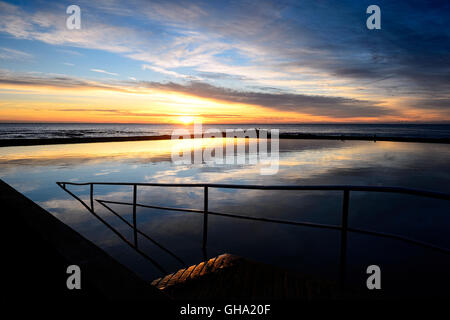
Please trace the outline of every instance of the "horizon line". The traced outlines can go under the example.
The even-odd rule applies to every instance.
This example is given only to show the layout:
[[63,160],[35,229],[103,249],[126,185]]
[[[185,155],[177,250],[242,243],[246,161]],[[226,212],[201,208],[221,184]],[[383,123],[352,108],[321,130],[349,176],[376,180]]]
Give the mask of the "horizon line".
[[[399,121],[395,122],[297,122],[275,123],[245,122],[247,123],[201,123],[204,125],[372,125],[395,124],[419,124],[424,125],[428,124],[439,125],[437,124],[446,125],[450,125],[450,121],[426,121],[422,122],[418,121]],[[25,121],[21,120],[15,121],[4,121],[0,120],[0,124],[104,124],[127,125],[165,125],[186,126],[190,126],[194,124],[194,123],[185,124],[181,123],[165,122],[154,123],[140,122],[100,122],[56,121]]]

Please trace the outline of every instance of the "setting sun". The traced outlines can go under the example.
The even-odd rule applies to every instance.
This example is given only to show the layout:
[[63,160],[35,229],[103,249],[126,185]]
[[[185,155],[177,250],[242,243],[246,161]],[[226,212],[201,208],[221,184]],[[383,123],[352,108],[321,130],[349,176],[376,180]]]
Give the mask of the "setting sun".
[[194,117],[190,116],[180,116],[178,119],[178,121],[184,124],[189,124],[194,122]]

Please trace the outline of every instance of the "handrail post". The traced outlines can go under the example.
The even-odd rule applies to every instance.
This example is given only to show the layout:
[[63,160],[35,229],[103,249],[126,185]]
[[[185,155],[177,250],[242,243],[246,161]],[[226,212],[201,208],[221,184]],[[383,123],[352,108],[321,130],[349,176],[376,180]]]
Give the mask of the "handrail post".
[[133,186],[133,222],[134,240],[134,244],[136,248],[138,247],[137,244],[137,230],[136,213],[137,195],[137,186],[135,183]]
[[91,183],[90,186],[90,201],[91,211],[94,212],[94,206],[93,191],[93,183]]
[[339,286],[341,291],[343,292],[344,288],[346,272],[346,264],[347,242],[347,234],[348,222],[349,200],[349,195],[350,191],[348,189],[344,189],[343,202],[342,216],[341,229],[341,239],[340,256],[339,279]]
[[207,237],[208,219],[208,188],[206,185],[204,188],[204,212],[203,231],[203,245],[202,247],[204,251],[206,249],[207,241]]

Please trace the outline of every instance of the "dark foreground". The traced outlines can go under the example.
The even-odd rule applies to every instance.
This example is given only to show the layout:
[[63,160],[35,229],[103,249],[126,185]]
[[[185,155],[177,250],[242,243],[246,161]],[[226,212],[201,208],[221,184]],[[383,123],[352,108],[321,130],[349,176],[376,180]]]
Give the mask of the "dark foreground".
[[[3,261],[8,261],[7,266],[6,277],[10,282],[2,288],[12,300],[21,299],[31,302],[37,300],[58,299],[129,299],[162,300],[167,299],[165,295],[139,278],[135,274],[113,259],[102,250],[33,202],[2,181],[0,179],[0,203],[2,204],[3,226],[16,232],[9,239],[7,250],[7,257],[3,256]],[[70,265],[78,265],[81,270],[81,290],[69,290],[66,285],[66,281],[69,275],[65,272]]]
[[[225,254],[190,267],[156,280],[151,284],[141,279],[102,250],[0,179],[0,200],[5,211],[9,226],[15,226],[20,232],[20,237],[15,237],[10,249],[8,260],[13,262],[8,273],[12,281],[8,289],[10,296],[32,299],[42,298],[131,299],[159,301],[167,301],[171,298],[176,300],[259,299],[274,299],[293,298],[308,301],[318,299],[335,299],[340,296],[334,283],[304,278],[291,272],[231,255]],[[82,290],[69,290],[66,285],[67,269],[69,265],[78,265],[82,271]],[[31,267],[36,277],[25,276]]]
[[229,298],[236,299],[266,300],[281,299],[293,299],[305,301],[311,301],[319,299],[326,300],[332,300],[340,297],[340,291],[336,283],[309,278],[297,273],[229,254],[224,254],[199,263],[155,280],[151,283],[173,299],[225,299]]
[[[359,294],[355,291],[349,295],[350,290],[343,296],[332,282],[306,278],[298,274],[231,255],[223,255],[180,270],[162,278],[156,280],[151,284],[141,279],[102,250],[33,202],[0,180],[0,201],[2,207],[4,231],[11,230],[15,232],[8,237],[7,254],[5,258],[7,284],[3,288],[10,299],[31,302],[38,300],[82,299],[96,303],[100,299],[122,299],[147,300],[146,307],[164,308],[167,318],[173,318],[191,306],[215,306],[223,312],[225,305],[262,304],[270,306],[272,315],[290,311],[298,312],[299,303],[312,302],[319,303],[334,301],[351,301],[357,299],[361,302],[367,302],[384,298],[382,294]],[[69,265],[79,265],[82,271],[82,290],[68,290],[66,286],[67,275],[66,270]]]

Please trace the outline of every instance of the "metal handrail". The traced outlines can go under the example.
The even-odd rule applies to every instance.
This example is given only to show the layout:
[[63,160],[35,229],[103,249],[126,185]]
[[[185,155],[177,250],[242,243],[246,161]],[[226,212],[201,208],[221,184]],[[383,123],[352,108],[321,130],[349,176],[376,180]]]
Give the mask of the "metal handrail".
[[297,185],[247,185],[225,184],[201,183],[139,183],[117,182],[88,182],[84,183],[68,182],[55,182],[59,185],[76,185],[80,186],[85,185],[111,185],[134,186],[145,186],[168,187],[198,187],[219,188],[242,189],[273,190],[304,190],[317,191],[322,190],[333,191],[360,191],[381,192],[398,193],[422,196],[427,197],[448,200],[450,200],[450,194],[425,190],[415,189],[411,188],[397,187],[368,186],[348,185],[305,185],[301,186]]
[[[167,249],[163,247],[150,238],[137,228],[136,223],[136,207],[142,207],[165,210],[198,213],[203,213],[204,217],[203,226],[203,238],[202,247],[206,254],[208,223],[208,215],[213,215],[258,221],[328,229],[337,230],[341,231],[339,278],[340,288],[344,288],[346,269],[347,241],[347,233],[351,232],[398,240],[411,244],[419,246],[446,254],[450,254],[450,249],[441,247],[424,242],[393,234],[372,231],[348,227],[348,218],[350,195],[350,191],[379,192],[404,194],[444,200],[450,200],[450,194],[423,190],[399,187],[364,186],[342,185],[308,185],[304,186],[292,185],[245,185],[223,184],[199,183],[158,183],[96,182],[77,183],[75,182],[57,182],[58,186],[73,196],[82,203],[85,207],[130,245],[147,258],[150,258],[138,249],[137,238],[137,233],[141,234],[174,256],[180,261],[180,259]],[[216,212],[208,210],[208,188],[245,189],[266,190],[343,191],[343,201],[341,225],[332,225],[275,219]],[[110,185],[133,186],[133,203],[95,199],[100,204],[117,216],[121,217],[109,207],[105,204],[114,204],[129,205],[133,206],[133,226],[125,220],[128,226],[132,227],[134,231],[134,245],[127,240],[111,226],[94,212],[94,202],[93,189],[94,185]],[[137,203],[137,186],[174,187],[196,187],[204,189],[204,206],[203,210],[187,208],[180,208],[146,205]],[[90,207],[82,200],[67,189],[65,185],[74,185],[79,186],[90,185]],[[156,265],[160,270],[161,268],[157,263]],[[154,262],[151,258],[150,261]]]

